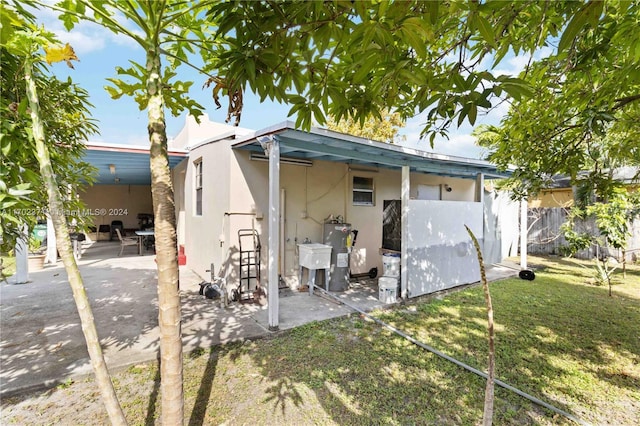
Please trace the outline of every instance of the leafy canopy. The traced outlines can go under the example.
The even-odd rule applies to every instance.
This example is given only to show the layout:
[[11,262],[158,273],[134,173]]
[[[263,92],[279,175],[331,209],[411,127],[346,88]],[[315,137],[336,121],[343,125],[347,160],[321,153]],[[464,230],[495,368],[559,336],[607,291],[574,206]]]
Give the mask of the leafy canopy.
[[488,158],[502,168],[514,165],[516,169],[510,183],[519,195],[534,194],[547,185],[554,174],[570,176],[575,184],[584,179],[604,198],[612,188],[608,175],[612,169],[623,166],[640,166],[640,66],[640,33],[637,29],[640,22],[640,7],[637,2],[608,1],[585,3],[569,22],[554,55],[530,65],[520,77],[528,81],[534,95],[513,100],[509,112],[500,125],[476,130],[479,144],[494,152]]
[[[526,80],[490,71],[510,53],[532,53],[562,35],[561,30],[571,16],[590,14],[592,10],[582,11],[583,3],[570,1],[543,2],[465,1],[360,1],[310,2],[298,0],[287,2],[224,2],[212,8],[208,14],[219,21],[218,33],[224,37],[217,54],[208,64],[235,89],[248,89],[264,98],[291,103],[290,115],[297,115],[296,125],[307,129],[313,121],[323,124],[328,114],[338,120],[350,118],[363,124],[370,114],[380,120],[384,110],[398,112],[403,119],[415,116],[417,112],[428,111],[423,136],[428,135],[432,143],[437,134],[445,135],[451,125],[459,125],[466,121],[474,124],[479,113],[493,107],[503,98],[521,99],[533,93]],[[578,22],[570,28],[583,29]],[[562,40],[572,40],[567,34]]]
[[[26,11],[17,11],[4,6],[2,16],[2,41],[0,45],[0,128],[0,231],[2,235],[2,251],[7,251],[13,247],[25,223],[31,230],[39,219],[43,219],[48,207],[47,194],[41,176],[32,130],[32,125],[22,70],[24,57],[44,57],[43,52],[37,46],[44,45],[52,46],[52,51],[58,48],[53,34],[35,26],[32,18]],[[62,193],[70,195],[65,199],[65,212],[79,212],[83,205],[67,188],[75,188],[92,182],[95,171],[89,164],[82,161],[85,139],[98,130],[91,118],[87,92],[69,80],[61,81],[54,77],[41,60],[34,64],[33,75],[36,87],[41,96],[41,110],[46,136],[46,143],[50,153],[57,183]],[[77,221],[82,222],[82,216],[76,216]]]
[[393,143],[397,141],[402,140],[404,136],[400,137],[398,133],[405,123],[398,113],[391,113],[386,111],[382,113],[381,119],[376,119],[372,117],[367,118],[362,127],[359,122],[355,122],[351,117],[337,121],[330,116],[327,118],[326,127],[331,130],[343,133],[362,137],[377,141],[381,141],[389,143]]

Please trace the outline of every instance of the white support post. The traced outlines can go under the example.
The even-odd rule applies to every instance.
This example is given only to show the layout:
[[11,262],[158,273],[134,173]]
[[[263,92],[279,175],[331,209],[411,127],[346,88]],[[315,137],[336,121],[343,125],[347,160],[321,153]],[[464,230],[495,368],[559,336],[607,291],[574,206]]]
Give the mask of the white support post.
[[[21,284],[29,282],[28,259],[28,245],[26,237],[19,237],[16,241],[15,251],[16,261],[16,270],[15,279],[16,284]],[[23,234],[26,236],[28,231],[26,224],[23,229]]]
[[401,273],[401,297],[406,300],[408,297],[408,284],[407,261],[407,244],[409,240],[408,217],[409,211],[410,189],[410,167],[406,165],[402,167],[401,200],[401,257],[400,261]]
[[484,174],[479,172],[476,176],[475,191],[475,201],[483,203],[484,201]]
[[268,253],[268,324],[270,330],[275,331],[279,329],[279,264],[278,259],[280,251],[280,186],[279,182],[280,160],[280,152],[279,143],[276,138],[271,137],[267,144],[267,148],[269,160],[269,230]]
[[[46,263],[55,265],[57,262],[57,243],[54,226],[50,216],[47,214],[47,245],[45,261]],[[80,242],[77,243],[80,244]]]
[[520,265],[522,270],[527,269],[527,250],[528,228],[528,204],[526,198],[523,198],[520,203]]

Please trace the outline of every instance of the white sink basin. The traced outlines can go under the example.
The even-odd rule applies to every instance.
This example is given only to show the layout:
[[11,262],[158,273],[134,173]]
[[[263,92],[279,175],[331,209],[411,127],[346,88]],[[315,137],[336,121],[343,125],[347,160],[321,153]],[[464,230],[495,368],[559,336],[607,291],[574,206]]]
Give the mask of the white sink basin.
[[330,268],[331,254],[332,247],[330,246],[318,243],[312,243],[308,244],[299,244],[299,266],[311,269],[323,269]]

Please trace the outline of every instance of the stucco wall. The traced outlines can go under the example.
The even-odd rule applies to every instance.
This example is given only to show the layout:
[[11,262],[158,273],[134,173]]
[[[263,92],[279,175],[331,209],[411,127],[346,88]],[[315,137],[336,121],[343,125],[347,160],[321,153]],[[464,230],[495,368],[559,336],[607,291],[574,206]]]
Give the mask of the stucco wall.
[[559,188],[561,189],[546,190],[541,192],[534,198],[528,199],[528,206],[532,208],[543,207],[571,207],[573,204],[573,193],[572,188]]
[[102,224],[111,224],[111,220],[121,220],[125,228],[138,229],[138,223],[137,214],[142,213],[153,214],[153,207],[151,189],[149,185],[96,185],[88,188],[85,192],[80,195],[81,199],[86,203],[88,209],[94,211],[102,209],[107,214],[93,216],[93,223],[96,227]]
[[[382,233],[383,205],[385,200],[399,200],[401,196],[401,171],[381,169],[377,172],[366,172],[355,170],[349,172],[347,201],[347,211],[346,220],[352,224],[354,229],[359,229],[357,241],[351,256],[351,267],[353,273],[365,273],[375,266],[382,272],[382,257],[379,250],[382,245]],[[410,198],[417,198],[418,185],[430,185],[437,186],[447,184],[452,188],[451,192],[442,191],[442,199],[450,201],[473,201],[475,194],[475,180],[453,178],[433,175],[411,173],[410,178]],[[375,206],[356,206],[351,201],[351,196],[353,176],[373,178],[375,191]]]
[[[229,200],[229,165],[230,141],[221,141],[194,148],[190,153],[188,162],[185,166],[184,181],[185,188],[184,195],[184,243],[188,266],[203,278],[208,278],[210,274],[206,272],[212,262],[218,270],[222,264],[221,248],[219,238],[221,233],[223,213],[228,210]],[[202,161],[202,178],[203,192],[202,215],[196,215],[195,206],[195,162]]]
[[[185,175],[184,220],[185,243],[188,266],[203,277],[209,277],[205,271],[213,261],[218,274],[227,277],[232,288],[238,285],[239,249],[238,229],[257,229],[261,242],[262,283],[266,285],[269,229],[268,231],[268,162],[251,160],[249,151],[230,150],[231,141],[221,141],[197,147],[191,151]],[[375,173],[351,170],[347,164],[315,160],[311,167],[281,163],[280,186],[283,199],[281,213],[284,217],[281,239],[284,243],[280,253],[285,253],[279,264],[284,280],[292,287],[297,286],[298,262],[298,245],[307,239],[312,242],[322,242],[322,224],[328,216],[341,216],[359,230],[358,239],[351,258],[352,273],[366,272],[373,267],[382,268],[382,258],[379,252],[382,242],[382,220],[383,200],[400,199],[401,181],[400,171],[381,169]],[[475,181],[428,175],[411,174],[411,197],[417,196],[417,185],[449,185],[453,191],[441,193],[444,199],[460,201],[474,201]],[[354,176],[374,178],[375,206],[354,206],[352,200],[352,182]],[[203,162],[203,216],[194,216],[194,188],[193,163],[201,158]]]

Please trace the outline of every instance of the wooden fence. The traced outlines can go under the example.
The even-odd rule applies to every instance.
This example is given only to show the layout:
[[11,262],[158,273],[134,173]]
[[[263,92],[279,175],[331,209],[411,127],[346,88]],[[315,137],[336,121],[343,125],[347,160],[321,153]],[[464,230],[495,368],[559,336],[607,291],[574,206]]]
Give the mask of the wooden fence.
[[[560,208],[528,208],[528,223],[529,227],[527,243],[527,253],[546,255],[553,254],[558,255],[562,254],[562,247],[569,245],[560,231],[561,225],[565,222],[568,214],[568,209]],[[632,236],[628,240],[626,253],[627,259],[635,261],[640,255],[640,219],[636,219],[631,225]],[[575,254],[576,258],[589,259],[603,254],[601,250],[606,250],[606,254],[620,258],[621,254],[617,251],[605,248],[592,246],[591,248]],[[577,232],[597,233],[597,228],[593,219],[576,222]]]

